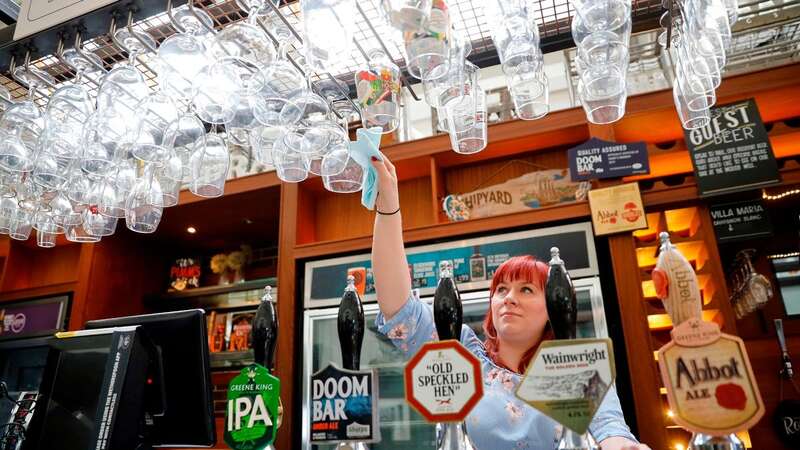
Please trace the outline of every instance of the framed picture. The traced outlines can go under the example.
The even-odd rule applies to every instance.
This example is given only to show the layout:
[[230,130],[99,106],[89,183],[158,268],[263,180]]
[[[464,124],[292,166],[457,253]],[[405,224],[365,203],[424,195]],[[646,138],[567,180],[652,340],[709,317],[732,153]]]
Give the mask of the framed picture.
[[251,333],[253,321],[255,317],[255,311],[247,311],[245,312],[237,312],[229,313],[229,328],[230,330],[228,342],[228,351],[245,351],[252,347]]
[[219,313],[215,311],[211,311],[208,315],[207,321],[208,325],[209,350],[212,352],[219,352],[226,351],[228,347],[228,331],[229,327],[228,323],[229,319],[229,314],[225,313]]
[[772,259],[771,261],[784,307],[785,312],[787,316],[800,316],[800,256],[790,256],[786,257]]

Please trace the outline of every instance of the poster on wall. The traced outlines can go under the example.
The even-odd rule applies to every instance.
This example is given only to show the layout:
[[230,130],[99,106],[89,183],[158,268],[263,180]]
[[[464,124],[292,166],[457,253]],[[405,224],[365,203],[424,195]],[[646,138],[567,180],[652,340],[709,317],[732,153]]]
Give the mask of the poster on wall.
[[65,295],[48,299],[10,303],[4,304],[0,309],[0,340],[49,335],[66,328],[65,319],[68,311],[69,297]]
[[[591,223],[580,223],[490,236],[416,247],[406,248],[409,274],[412,280],[412,288],[419,289],[421,296],[432,295],[437,285],[439,262],[447,260],[452,263],[454,277],[461,291],[487,289],[496,268],[511,256],[532,255],[543,261],[549,261],[551,246],[559,247],[572,277],[577,278],[597,275],[597,267]],[[366,274],[363,301],[376,301],[370,254],[360,254],[351,256],[306,262],[305,266],[304,303],[306,308],[312,308],[339,305],[349,271],[362,271]]]
[[602,140],[597,138],[592,138],[586,142],[568,150],[568,157],[572,181],[580,181],[647,174],[650,172],[646,142],[620,143]]
[[690,153],[700,196],[706,197],[750,190],[779,183],[780,179],[777,165],[766,130],[754,99],[749,99],[730,104],[717,106],[711,109],[711,121],[704,127],[691,130],[684,130],[685,140]]
[[718,242],[727,242],[763,236],[772,235],[772,225],[764,204],[760,198],[746,201],[727,203],[716,205],[711,205],[709,209]]
[[199,258],[193,257],[179,258],[174,261],[170,269],[170,290],[174,290],[181,291],[187,288],[195,288],[199,287],[200,279],[202,272],[201,266]]
[[591,190],[588,195],[595,235],[598,236],[647,228],[647,223],[638,183],[628,183],[601,189]]
[[572,182],[569,169],[554,169],[531,172],[496,185],[485,187],[471,192],[447,196],[444,200],[443,205],[444,212],[451,221],[459,221],[500,215],[524,211],[558,204],[585,200],[586,192],[591,188],[591,184],[587,182]]

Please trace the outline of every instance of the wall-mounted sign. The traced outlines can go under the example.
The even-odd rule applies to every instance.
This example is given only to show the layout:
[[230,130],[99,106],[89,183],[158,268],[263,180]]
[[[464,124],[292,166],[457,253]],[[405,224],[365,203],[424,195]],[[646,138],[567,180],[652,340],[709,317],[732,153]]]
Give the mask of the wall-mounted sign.
[[64,320],[67,312],[68,302],[68,296],[63,296],[50,299],[28,301],[11,304],[3,304],[0,308],[0,340],[36,336],[40,336],[52,334],[65,328]]
[[591,190],[588,195],[594,228],[594,232],[596,236],[647,228],[647,223],[638,183],[628,183],[601,189]]
[[619,177],[645,174],[649,174],[649,160],[645,142],[625,143],[619,143],[592,138],[586,142],[568,150],[568,158],[570,166],[571,179],[575,181]]
[[444,210],[451,221],[457,221],[480,218],[525,211],[545,206],[584,200],[586,193],[592,186],[586,182],[571,182],[569,169],[556,169],[532,172],[496,185],[482,188],[472,192],[448,196],[443,203]]
[[735,103],[714,107],[711,111],[711,121],[707,126],[698,129],[684,130],[685,140],[691,156],[698,188],[700,196],[711,196],[749,190],[779,183],[780,177],[767,132],[753,98]]
[[280,379],[270,374],[266,368],[258,364],[253,364],[242,369],[240,373],[232,379],[228,386],[226,416],[226,424],[224,436],[224,441],[232,450],[252,450],[266,447],[274,442],[279,422],[280,388]]
[[200,279],[202,271],[200,262],[198,258],[180,258],[175,260],[170,269],[170,288],[180,291],[189,288],[195,288],[199,287]]
[[312,403],[311,408],[311,442],[317,444],[323,443],[356,442],[380,442],[380,435],[378,401],[378,377],[375,370],[352,371],[339,368],[330,363],[327,367],[312,375],[311,380]]
[[527,370],[525,376],[515,392],[518,397],[552,419],[579,434],[585,433],[604,397],[613,383],[616,376],[613,349],[610,339],[587,339],[549,340],[542,343]]
[[[409,248],[406,251],[413,288],[418,288],[423,296],[432,295],[437,285],[439,261],[452,261],[454,279],[458,284],[460,290],[465,291],[488,288],[493,275],[498,266],[512,256],[533,255],[544,261],[548,261],[551,247],[558,246],[565,257],[570,274],[574,279],[598,274],[591,224],[581,223],[491,236]],[[308,262],[305,266],[304,305],[309,308],[337,305],[341,302],[342,287],[346,284],[348,270],[357,268],[366,272],[364,301],[375,301],[375,294],[370,255],[362,254],[352,256]]]
[[719,242],[726,242],[768,235],[772,234],[772,225],[764,204],[761,198],[747,201],[712,205],[709,209],[715,230],[716,237]]
[[431,423],[448,422],[462,422],[483,396],[483,385],[480,361],[468,350],[455,340],[428,342],[407,362],[404,372],[405,396],[408,403],[412,406]]
[[50,28],[93,11],[107,5],[114,3],[119,0],[22,0],[13,38],[17,40]]

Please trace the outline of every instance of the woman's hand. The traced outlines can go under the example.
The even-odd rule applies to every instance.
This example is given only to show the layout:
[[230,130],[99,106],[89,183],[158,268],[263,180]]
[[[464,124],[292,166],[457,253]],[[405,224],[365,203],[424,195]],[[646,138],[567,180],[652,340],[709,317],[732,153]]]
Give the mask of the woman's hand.
[[384,154],[383,161],[377,160],[374,156],[372,160],[373,167],[376,168],[378,176],[378,194],[376,202],[376,206],[377,210],[386,213],[391,213],[399,208],[399,198],[397,177],[395,167]]

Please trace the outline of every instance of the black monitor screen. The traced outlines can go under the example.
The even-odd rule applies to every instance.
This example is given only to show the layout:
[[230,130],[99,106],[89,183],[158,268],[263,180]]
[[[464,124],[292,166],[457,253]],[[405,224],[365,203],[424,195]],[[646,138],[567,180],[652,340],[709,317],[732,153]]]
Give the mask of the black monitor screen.
[[[24,391],[38,391],[46,363],[49,349],[44,338],[35,338],[33,339],[25,339],[8,342],[0,343],[0,380],[6,383],[11,398],[17,399],[20,393]],[[10,417],[13,405],[6,401],[0,401],[0,423],[6,423]]]
[[159,349],[163,365],[163,391],[166,397],[163,414],[152,417],[153,426],[148,429],[148,442],[157,447],[208,447],[216,444],[216,436],[209,366],[208,344],[205,317],[205,313],[198,309],[93,321],[87,323],[86,328],[103,328],[123,326],[139,325],[152,344]]
[[51,367],[54,372],[51,383],[47,386],[42,386],[42,393],[47,395],[47,400],[41,398],[36,408],[45,408],[45,411],[37,411],[37,415],[42,414],[41,428],[39,428],[37,449],[86,450],[93,446],[95,435],[95,421],[112,339],[112,334],[103,334],[77,339],[56,339],[53,343],[53,348],[48,357],[48,372]]

